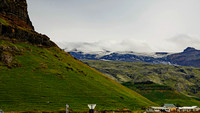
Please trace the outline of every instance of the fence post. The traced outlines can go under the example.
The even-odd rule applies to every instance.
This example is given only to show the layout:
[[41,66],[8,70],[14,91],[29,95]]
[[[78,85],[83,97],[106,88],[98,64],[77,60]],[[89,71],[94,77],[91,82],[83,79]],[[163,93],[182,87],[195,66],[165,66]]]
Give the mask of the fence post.
[[69,106],[70,105],[66,104],[66,113],[69,113],[69,109],[68,111]]

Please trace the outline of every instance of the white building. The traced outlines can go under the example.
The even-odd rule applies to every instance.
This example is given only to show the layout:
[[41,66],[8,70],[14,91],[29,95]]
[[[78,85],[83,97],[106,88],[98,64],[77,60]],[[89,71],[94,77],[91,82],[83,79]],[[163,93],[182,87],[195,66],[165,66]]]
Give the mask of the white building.
[[170,109],[169,109],[165,107],[150,107],[146,109],[146,112],[170,112]]
[[196,106],[188,107],[190,106],[186,107],[178,107],[177,111],[180,112],[195,112],[200,111],[200,108]]

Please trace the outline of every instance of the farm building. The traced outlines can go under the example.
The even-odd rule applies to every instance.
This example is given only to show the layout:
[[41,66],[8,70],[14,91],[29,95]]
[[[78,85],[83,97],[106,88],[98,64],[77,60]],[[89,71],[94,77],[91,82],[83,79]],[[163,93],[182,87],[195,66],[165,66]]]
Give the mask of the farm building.
[[174,112],[177,111],[177,107],[173,104],[164,104],[163,107],[170,109],[170,112]]
[[180,112],[195,112],[200,111],[200,108],[196,106],[191,106],[193,107],[178,107],[177,111]]
[[146,112],[170,112],[170,109],[163,107],[148,107],[150,108],[146,109]]

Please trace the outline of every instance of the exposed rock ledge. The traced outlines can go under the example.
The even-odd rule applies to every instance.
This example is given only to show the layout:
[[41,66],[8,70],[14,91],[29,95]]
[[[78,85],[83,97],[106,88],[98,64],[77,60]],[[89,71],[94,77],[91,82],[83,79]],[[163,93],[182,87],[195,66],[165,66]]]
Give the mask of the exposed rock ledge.
[[19,26],[23,28],[34,30],[34,28],[31,21],[30,20],[27,9],[27,4],[26,0],[0,0],[0,18],[1,18],[7,21],[10,25]]
[[47,47],[58,46],[53,42],[45,35],[40,34],[34,31],[29,30],[21,29],[17,27],[8,26],[1,23],[0,24],[0,39],[16,40],[17,41],[28,42],[34,45],[45,47]]

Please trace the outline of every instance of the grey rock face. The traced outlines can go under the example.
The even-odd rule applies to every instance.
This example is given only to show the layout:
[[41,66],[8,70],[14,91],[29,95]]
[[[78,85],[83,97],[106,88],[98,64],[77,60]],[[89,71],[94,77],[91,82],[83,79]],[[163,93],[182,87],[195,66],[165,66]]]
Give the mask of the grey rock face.
[[23,27],[34,30],[34,28],[29,18],[27,10],[27,4],[26,0],[0,0],[0,17],[6,20],[10,23],[14,25],[20,26]]
[[2,52],[4,53],[1,53],[0,58],[2,62],[6,64],[10,64],[12,62],[13,58],[12,54],[6,52]]

